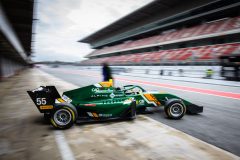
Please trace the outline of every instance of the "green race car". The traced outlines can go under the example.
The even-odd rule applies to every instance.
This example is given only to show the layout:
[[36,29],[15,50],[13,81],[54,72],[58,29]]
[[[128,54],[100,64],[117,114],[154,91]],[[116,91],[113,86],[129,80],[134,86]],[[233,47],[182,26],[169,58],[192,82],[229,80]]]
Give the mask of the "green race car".
[[171,94],[156,92],[157,91],[151,92],[145,91],[142,87],[134,85],[129,85],[118,88],[113,87],[111,79],[109,82],[102,82],[84,87],[64,92],[61,97],[54,86],[42,86],[31,91],[27,91],[29,95],[41,113],[44,113],[44,118],[49,118],[51,123],[55,128],[62,129],[70,128],[75,122],[79,123],[89,121],[100,121],[118,119],[136,119],[136,113],[147,113],[147,107],[158,107],[163,106],[167,117],[173,119],[181,119],[186,113],[194,114],[203,112],[203,107],[194,104],[188,101]]

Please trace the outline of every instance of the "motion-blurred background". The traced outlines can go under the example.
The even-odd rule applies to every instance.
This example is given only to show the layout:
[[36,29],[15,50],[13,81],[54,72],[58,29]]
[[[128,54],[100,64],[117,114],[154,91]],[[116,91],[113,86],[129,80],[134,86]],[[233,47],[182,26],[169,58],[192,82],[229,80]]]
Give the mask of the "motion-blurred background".
[[[240,112],[239,108],[240,92],[240,4],[239,0],[113,0],[67,0],[0,0],[0,112],[0,159],[59,159],[59,153],[55,147],[54,132],[43,124],[42,119],[27,94],[27,90],[36,88],[42,85],[53,85],[57,87],[60,93],[67,90],[95,83],[102,81],[102,64],[106,63],[110,66],[116,86],[135,84],[140,85],[147,90],[158,90],[168,92],[190,100],[194,103],[205,106],[202,115],[191,116],[187,115],[180,121],[172,121],[165,118],[161,109],[149,117],[206,142],[240,156],[240,127],[239,118]],[[64,132],[65,136],[69,138],[69,143],[76,156],[81,149],[77,149],[84,140],[75,141],[85,130],[78,126],[71,131]],[[81,148],[88,153],[92,152],[90,146]],[[96,146],[104,148],[97,137]],[[152,154],[152,159],[163,159],[158,155]],[[167,150],[168,155],[179,152]],[[144,148],[144,152],[153,150]],[[108,151],[100,151],[97,155]],[[112,140],[119,139],[116,135]],[[192,159],[190,156],[182,159]],[[204,156],[199,158],[208,159]],[[123,155],[120,151],[119,155]]]
[[[109,1],[98,2],[94,1],[79,1],[73,0],[68,2],[60,1],[53,2],[43,1],[25,1],[1,0],[1,70],[0,75],[2,78],[12,75],[24,66],[37,63],[52,64],[65,64],[69,62],[74,65],[83,66],[100,66],[105,62],[109,63],[117,71],[172,76],[203,77],[219,79],[226,79],[239,80],[239,57],[240,47],[239,43],[240,39],[239,32],[240,23],[239,12],[239,2],[235,0],[220,0],[214,1],[210,0],[194,1],[193,0],[183,2],[174,0],[168,1],[161,0],[151,1],[146,0],[136,1],[117,1],[113,2]],[[128,4],[128,8],[123,4]],[[91,48],[85,44],[90,44]],[[109,9],[111,5],[113,9]],[[82,12],[86,11],[86,15]]]

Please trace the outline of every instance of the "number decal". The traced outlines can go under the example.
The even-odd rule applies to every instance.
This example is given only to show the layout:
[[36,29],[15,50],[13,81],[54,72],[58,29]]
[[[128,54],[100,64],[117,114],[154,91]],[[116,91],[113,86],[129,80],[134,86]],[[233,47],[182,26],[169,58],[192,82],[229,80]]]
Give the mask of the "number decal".
[[39,105],[46,105],[47,104],[46,99],[47,98],[37,98],[36,100],[36,104]]

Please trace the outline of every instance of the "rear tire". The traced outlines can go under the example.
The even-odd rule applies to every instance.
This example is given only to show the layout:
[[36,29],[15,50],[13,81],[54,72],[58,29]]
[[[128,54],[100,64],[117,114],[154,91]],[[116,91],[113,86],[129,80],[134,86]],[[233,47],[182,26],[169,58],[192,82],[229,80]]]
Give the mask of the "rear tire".
[[74,123],[76,118],[75,111],[74,113],[73,109],[67,106],[63,106],[58,108],[52,113],[52,114],[50,119],[51,123],[55,128],[60,129],[67,129],[73,126]]
[[169,102],[167,102],[164,108],[164,110],[168,118],[173,119],[180,119],[185,115],[186,111],[186,107],[182,101],[178,99],[171,100],[170,98]]

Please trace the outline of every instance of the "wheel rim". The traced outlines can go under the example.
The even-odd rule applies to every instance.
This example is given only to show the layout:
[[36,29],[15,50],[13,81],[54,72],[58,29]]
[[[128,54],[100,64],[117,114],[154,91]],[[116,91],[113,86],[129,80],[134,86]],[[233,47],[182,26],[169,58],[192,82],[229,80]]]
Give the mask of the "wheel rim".
[[61,109],[57,110],[54,114],[54,120],[57,125],[63,126],[69,124],[71,120],[72,116],[70,112],[71,111],[69,111],[65,109]]
[[170,108],[170,112],[173,117],[178,117],[182,115],[184,111],[184,109],[183,105],[179,103],[177,103],[173,104]]

